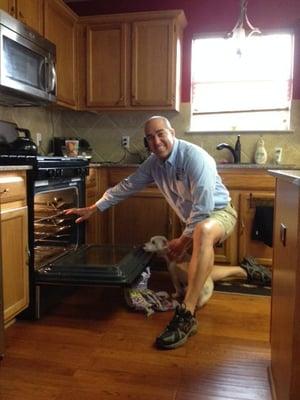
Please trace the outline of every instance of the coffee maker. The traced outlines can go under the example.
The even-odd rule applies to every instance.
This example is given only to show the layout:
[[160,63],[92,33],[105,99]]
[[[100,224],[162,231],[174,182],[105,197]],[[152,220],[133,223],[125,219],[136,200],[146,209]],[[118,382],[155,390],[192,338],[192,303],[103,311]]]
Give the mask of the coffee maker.
[[92,150],[88,141],[84,139],[76,137],[54,137],[52,140],[52,152],[54,156],[62,156],[64,155],[63,151],[66,145],[66,141],[78,141],[78,155],[85,155],[87,159],[91,157],[91,152]]

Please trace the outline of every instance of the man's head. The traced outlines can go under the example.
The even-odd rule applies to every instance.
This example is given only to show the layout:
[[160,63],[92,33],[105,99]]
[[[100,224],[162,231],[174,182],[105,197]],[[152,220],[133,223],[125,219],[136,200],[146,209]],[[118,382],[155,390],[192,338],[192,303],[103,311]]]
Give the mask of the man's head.
[[145,135],[146,140],[150,150],[153,153],[162,160],[164,160],[168,158],[173,148],[175,137],[175,132],[167,118],[160,116],[154,116],[147,120],[144,127]]

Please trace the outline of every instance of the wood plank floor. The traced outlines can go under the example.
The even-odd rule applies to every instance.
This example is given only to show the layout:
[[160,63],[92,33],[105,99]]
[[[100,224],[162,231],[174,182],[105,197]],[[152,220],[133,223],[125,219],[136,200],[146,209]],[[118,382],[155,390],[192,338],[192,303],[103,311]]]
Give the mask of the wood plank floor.
[[[148,318],[139,313],[132,312],[126,308],[121,290],[114,288],[80,288],[39,321],[18,321],[6,330],[6,355],[0,366],[0,400],[112,400],[116,399],[149,400],[271,400],[267,371],[270,360],[269,337],[270,298],[266,297],[225,294],[215,292],[209,303],[198,313],[199,327],[198,334],[189,339],[185,346],[171,351],[158,351],[153,345],[154,338],[159,334],[172,316],[171,312],[156,313]],[[159,289],[169,289],[168,285],[160,278]],[[155,287],[156,274],[152,282]]]

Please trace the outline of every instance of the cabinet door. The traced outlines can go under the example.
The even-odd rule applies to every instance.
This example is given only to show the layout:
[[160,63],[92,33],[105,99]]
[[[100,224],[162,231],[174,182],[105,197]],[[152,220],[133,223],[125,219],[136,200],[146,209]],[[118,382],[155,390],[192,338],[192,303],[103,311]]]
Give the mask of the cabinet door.
[[87,107],[124,107],[126,101],[125,94],[127,90],[127,74],[128,34],[128,24],[124,23],[108,23],[110,24],[92,25],[87,27],[87,42],[86,46],[87,52]]
[[[94,168],[89,168],[89,174],[86,179],[86,206],[89,206],[95,203],[98,198],[97,183],[97,170]],[[97,223],[97,215],[96,213],[86,221],[86,244],[94,244],[98,243],[98,237],[97,232],[98,228]]]
[[57,80],[57,99],[59,104],[71,108],[75,108],[77,101],[77,94],[76,43],[76,25],[77,17],[63,2],[56,0],[45,0],[45,37],[49,40],[56,44],[56,56],[57,60],[56,64]]
[[174,45],[175,37],[175,24],[173,20],[163,20],[141,21],[132,23],[132,93],[131,104],[134,106],[162,106],[171,107],[175,100],[175,93],[173,93],[173,88],[175,91],[175,56],[176,46]]
[[22,22],[34,29],[42,35],[43,33],[43,0],[15,0],[15,17]]
[[171,211],[166,201],[160,194],[156,188],[149,188],[111,208],[109,220],[110,240],[111,244],[119,244],[132,246],[142,244],[149,240],[152,236],[161,235],[169,237],[171,232]]
[[274,193],[252,191],[254,192],[242,193],[240,197],[239,234],[239,262],[246,256],[252,256],[261,264],[271,266],[272,264],[272,248],[268,246],[261,241],[253,240],[251,238],[252,228],[255,216],[256,206],[259,205],[274,204]]
[[[220,264],[237,265],[238,245],[238,220],[237,224],[232,234],[222,243],[216,245],[214,250],[215,252],[215,263]],[[238,214],[239,212],[239,191],[231,191],[230,194],[232,203]]]
[[271,368],[276,394],[276,399],[298,399],[300,391],[299,373],[300,369],[300,343],[299,336],[300,332],[299,303],[300,298],[299,289],[299,277],[300,271],[299,254],[300,214],[300,193],[299,186],[291,182],[288,182],[283,179],[278,179],[276,191],[276,206],[274,226],[274,257],[272,287],[271,320]]
[[1,9],[12,15],[14,15],[15,9],[14,10],[14,5],[11,0],[0,0],[0,9]]
[[1,227],[2,249],[3,288],[4,320],[7,323],[28,306],[29,300],[28,264],[27,242],[27,206],[13,210],[8,210],[1,213]]

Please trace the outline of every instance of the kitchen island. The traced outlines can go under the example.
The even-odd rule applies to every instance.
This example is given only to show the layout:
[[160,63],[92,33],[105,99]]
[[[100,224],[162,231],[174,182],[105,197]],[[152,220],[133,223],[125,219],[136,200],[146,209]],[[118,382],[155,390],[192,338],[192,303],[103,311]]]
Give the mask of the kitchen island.
[[300,284],[300,170],[274,170],[269,173],[276,178],[274,233],[273,266],[272,301],[271,318],[271,363],[270,376],[274,399],[283,400],[299,400],[300,389]]

